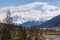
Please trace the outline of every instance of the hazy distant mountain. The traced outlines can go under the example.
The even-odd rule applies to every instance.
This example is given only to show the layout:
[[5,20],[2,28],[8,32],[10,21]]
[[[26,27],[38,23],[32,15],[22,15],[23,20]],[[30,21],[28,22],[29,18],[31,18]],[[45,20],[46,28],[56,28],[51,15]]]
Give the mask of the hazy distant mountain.
[[22,24],[21,25],[25,27],[29,27],[42,24],[44,22],[42,21],[36,21],[32,20],[34,21],[29,21]]
[[60,26],[60,15],[59,15],[55,17],[50,20],[47,21],[40,25],[37,26],[39,27],[51,27],[49,28],[54,27],[59,28]]

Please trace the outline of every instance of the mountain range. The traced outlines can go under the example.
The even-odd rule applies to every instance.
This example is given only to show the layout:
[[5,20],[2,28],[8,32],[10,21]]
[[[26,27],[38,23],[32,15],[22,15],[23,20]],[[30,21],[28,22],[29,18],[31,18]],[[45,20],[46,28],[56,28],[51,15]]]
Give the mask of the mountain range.
[[16,25],[20,25],[25,27],[36,26],[34,25],[39,25],[46,21],[44,18],[40,18],[39,20],[36,20],[32,18],[24,18],[20,16],[17,16],[17,15],[13,17],[14,21],[15,26]]
[[[22,24],[16,24],[16,25],[20,25],[24,27],[31,27],[31,26],[35,26],[39,28],[54,28],[55,27],[55,28],[60,28],[59,26],[60,26],[60,15],[56,16],[49,20],[44,20],[44,19],[41,19],[38,21],[30,19],[29,21],[24,22]],[[24,18],[23,19],[20,17],[20,20],[22,19],[22,20],[24,20]],[[16,18],[16,17],[15,17]],[[26,19],[25,19],[26,20]]]
[[36,21],[32,20],[34,21],[28,21],[20,25],[24,27],[29,27],[39,25],[43,23],[43,21]]
[[60,28],[60,15],[57,16],[45,22],[40,25],[38,25],[38,27],[47,28]]

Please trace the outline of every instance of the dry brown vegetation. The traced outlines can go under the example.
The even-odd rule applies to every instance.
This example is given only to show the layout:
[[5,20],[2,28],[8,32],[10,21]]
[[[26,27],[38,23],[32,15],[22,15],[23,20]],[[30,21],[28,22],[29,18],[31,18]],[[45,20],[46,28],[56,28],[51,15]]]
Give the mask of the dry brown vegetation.
[[32,26],[32,27],[27,28],[25,27],[20,26],[16,26],[13,24],[7,24],[1,23],[0,26],[0,40],[40,40],[40,38],[44,38],[43,35],[50,35],[54,34],[52,35],[59,34],[60,34],[60,31],[56,31],[48,30],[42,30]]

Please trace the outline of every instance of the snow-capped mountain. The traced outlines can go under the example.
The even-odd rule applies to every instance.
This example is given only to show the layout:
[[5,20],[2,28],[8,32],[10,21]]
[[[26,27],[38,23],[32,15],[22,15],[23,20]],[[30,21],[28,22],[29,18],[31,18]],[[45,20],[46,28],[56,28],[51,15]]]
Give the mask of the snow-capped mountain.
[[29,27],[39,25],[43,23],[43,21],[36,21],[32,20],[34,21],[29,21],[22,24],[20,25],[24,27]]
[[14,19],[13,23],[18,24],[25,25],[25,26],[29,25],[30,26],[35,25],[39,25],[47,20],[44,20],[46,19],[41,18],[38,20],[31,18],[24,18],[20,16],[17,16],[17,15],[13,17],[13,21]]
[[60,8],[57,6],[52,5],[48,3],[42,2],[35,2],[31,3],[23,5],[15,6],[11,6],[0,8],[0,21],[7,15],[3,15],[7,13],[6,12],[9,8],[12,15],[11,16],[13,19],[13,23],[18,24],[22,24],[28,22],[35,22],[33,23],[38,22],[39,24],[39,22],[43,23],[40,21],[46,22],[44,21],[49,20],[54,17],[60,14]]
[[20,16],[17,16],[17,15],[13,17],[13,23],[19,24],[23,24],[21,23],[25,22],[25,19]]

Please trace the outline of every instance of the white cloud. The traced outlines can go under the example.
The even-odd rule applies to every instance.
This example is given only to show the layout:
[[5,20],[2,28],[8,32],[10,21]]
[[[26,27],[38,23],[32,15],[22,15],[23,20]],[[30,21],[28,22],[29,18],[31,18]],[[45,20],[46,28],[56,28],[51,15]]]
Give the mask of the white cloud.
[[55,10],[57,7],[58,9],[58,7],[47,4],[45,6],[44,4],[42,8],[47,10],[51,10],[51,9]]
[[[2,13],[6,13],[7,9],[11,8],[10,9],[12,14],[12,17],[16,15],[20,16],[26,20],[28,19],[28,21],[30,17],[30,19],[39,20],[41,18],[43,18],[47,20],[48,20],[58,15],[60,15],[60,8],[56,7],[58,6],[49,5],[48,3],[39,2],[36,2],[32,3],[24,5],[16,6],[6,7],[0,8],[0,14],[1,12],[0,16],[2,16],[5,15]],[[38,10],[33,7],[37,7],[35,6],[41,6],[43,8],[41,9],[45,11]],[[18,19],[19,22],[16,22],[19,23],[20,22],[20,24],[22,19]],[[1,18],[2,20],[2,17]],[[20,20],[21,21],[19,21],[19,20]],[[24,22],[24,21],[23,20],[23,22]],[[3,15],[2,15],[2,14],[3,14]]]

